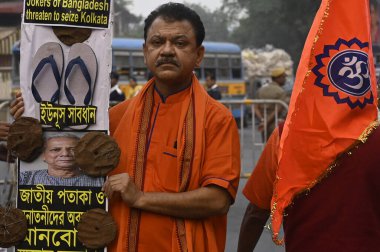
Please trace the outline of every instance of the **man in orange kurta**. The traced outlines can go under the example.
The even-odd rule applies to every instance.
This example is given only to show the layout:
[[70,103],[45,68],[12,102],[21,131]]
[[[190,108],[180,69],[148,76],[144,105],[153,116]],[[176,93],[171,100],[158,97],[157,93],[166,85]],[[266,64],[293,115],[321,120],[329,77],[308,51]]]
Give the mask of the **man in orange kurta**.
[[208,251],[213,252],[224,251],[226,235],[226,214],[236,195],[240,170],[240,155],[238,131],[231,113],[221,104],[209,97],[193,73],[193,69],[200,65],[204,52],[202,44],[204,33],[203,23],[195,12],[181,4],[168,3],[153,11],[145,21],[144,35],[145,39],[144,50],[145,62],[154,76],[144,87],[137,96],[112,108],[110,112],[110,131],[120,146],[122,154],[119,165],[108,178],[103,188],[110,200],[110,210],[118,224],[118,237],[109,247],[109,251],[163,251]]

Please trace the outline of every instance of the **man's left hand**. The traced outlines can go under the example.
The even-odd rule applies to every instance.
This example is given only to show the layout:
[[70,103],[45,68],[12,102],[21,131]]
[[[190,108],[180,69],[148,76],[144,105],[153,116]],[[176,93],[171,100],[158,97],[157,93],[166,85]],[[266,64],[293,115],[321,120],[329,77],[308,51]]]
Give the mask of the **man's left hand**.
[[102,189],[105,193],[109,199],[111,199],[115,193],[120,193],[120,195],[124,202],[130,207],[134,207],[139,198],[143,195],[143,192],[139,190],[128,173],[123,173],[114,175],[108,177],[102,188]]

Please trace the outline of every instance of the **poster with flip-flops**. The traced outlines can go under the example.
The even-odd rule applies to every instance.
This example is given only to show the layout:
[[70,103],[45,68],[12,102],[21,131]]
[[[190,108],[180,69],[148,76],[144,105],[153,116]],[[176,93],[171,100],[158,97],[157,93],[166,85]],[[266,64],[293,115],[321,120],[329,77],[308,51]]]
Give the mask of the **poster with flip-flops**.
[[[23,24],[21,42],[20,82],[25,104],[25,115],[39,119],[43,125],[52,127],[58,130],[73,129],[108,130],[108,115],[111,61],[111,34],[110,29],[98,29],[44,26],[31,24]],[[83,35],[81,29],[90,30],[88,37]]]
[[25,0],[21,36],[20,84],[25,106],[23,117],[15,121],[8,141],[13,153],[19,158],[17,208],[24,214],[27,230],[17,231],[21,239],[6,245],[15,247],[15,251],[106,251],[106,245],[112,241],[116,234],[116,226],[107,210],[107,200],[101,189],[106,174],[117,165],[120,153],[117,144],[107,135],[109,122],[108,118],[110,79],[112,59],[111,43],[112,39],[112,0]]

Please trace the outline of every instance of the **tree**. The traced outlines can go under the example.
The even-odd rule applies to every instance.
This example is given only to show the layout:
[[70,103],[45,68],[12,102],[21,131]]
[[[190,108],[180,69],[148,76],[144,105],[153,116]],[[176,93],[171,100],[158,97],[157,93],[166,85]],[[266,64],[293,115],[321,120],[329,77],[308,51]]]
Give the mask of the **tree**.
[[[198,13],[202,20],[205,26],[206,34],[205,40],[214,41],[230,41],[230,33],[229,27],[230,21],[223,8],[212,11],[206,7],[200,4],[188,3],[184,3],[188,6],[193,9]],[[135,37],[139,38],[143,37],[143,31],[144,25],[142,16],[136,16],[132,14],[128,11],[128,7],[131,3],[131,0],[116,0],[115,5],[115,27],[114,25],[115,36],[120,36]]]
[[115,0],[114,5],[114,36],[119,37],[125,36],[132,37],[137,37],[141,38],[143,33],[142,32],[143,28],[141,23],[143,18],[141,16],[137,16],[131,13],[128,9],[128,6],[133,2],[130,0]]
[[247,15],[240,20],[239,25],[233,32],[232,37],[234,41],[244,47],[262,47],[267,44],[271,44],[278,48],[285,49],[291,56],[297,66],[302,51],[305,40],[316,12],[321,1],[312,1],[286,0],[288,1],[278,0],[223,0],[227,2],[237,2],[241,9],[245,9]]
[[206,7],[201,5],[202,4],[184,3],[189,7],[196,11],[200,17],[203,22],[206,31],[206,35],[205,40],[212,41],[230,41],[230,33],[228,29],[229,21],[222,9],[219,9],[212,11]]

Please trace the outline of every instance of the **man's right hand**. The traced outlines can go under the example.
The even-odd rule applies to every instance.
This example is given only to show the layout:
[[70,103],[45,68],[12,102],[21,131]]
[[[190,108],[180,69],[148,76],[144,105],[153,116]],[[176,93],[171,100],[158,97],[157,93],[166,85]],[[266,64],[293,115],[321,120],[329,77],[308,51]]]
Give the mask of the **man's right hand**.
[[17,118],[21,117],[24,112],[24,103],[21,91],[16,94],[16,98],[15,100],[11,102],[10,109],[10,113],[14,119],[19,119]]
[[10,124],[5,122],[0,121],[0,141],[7,141],[9,129],[10,128]]

